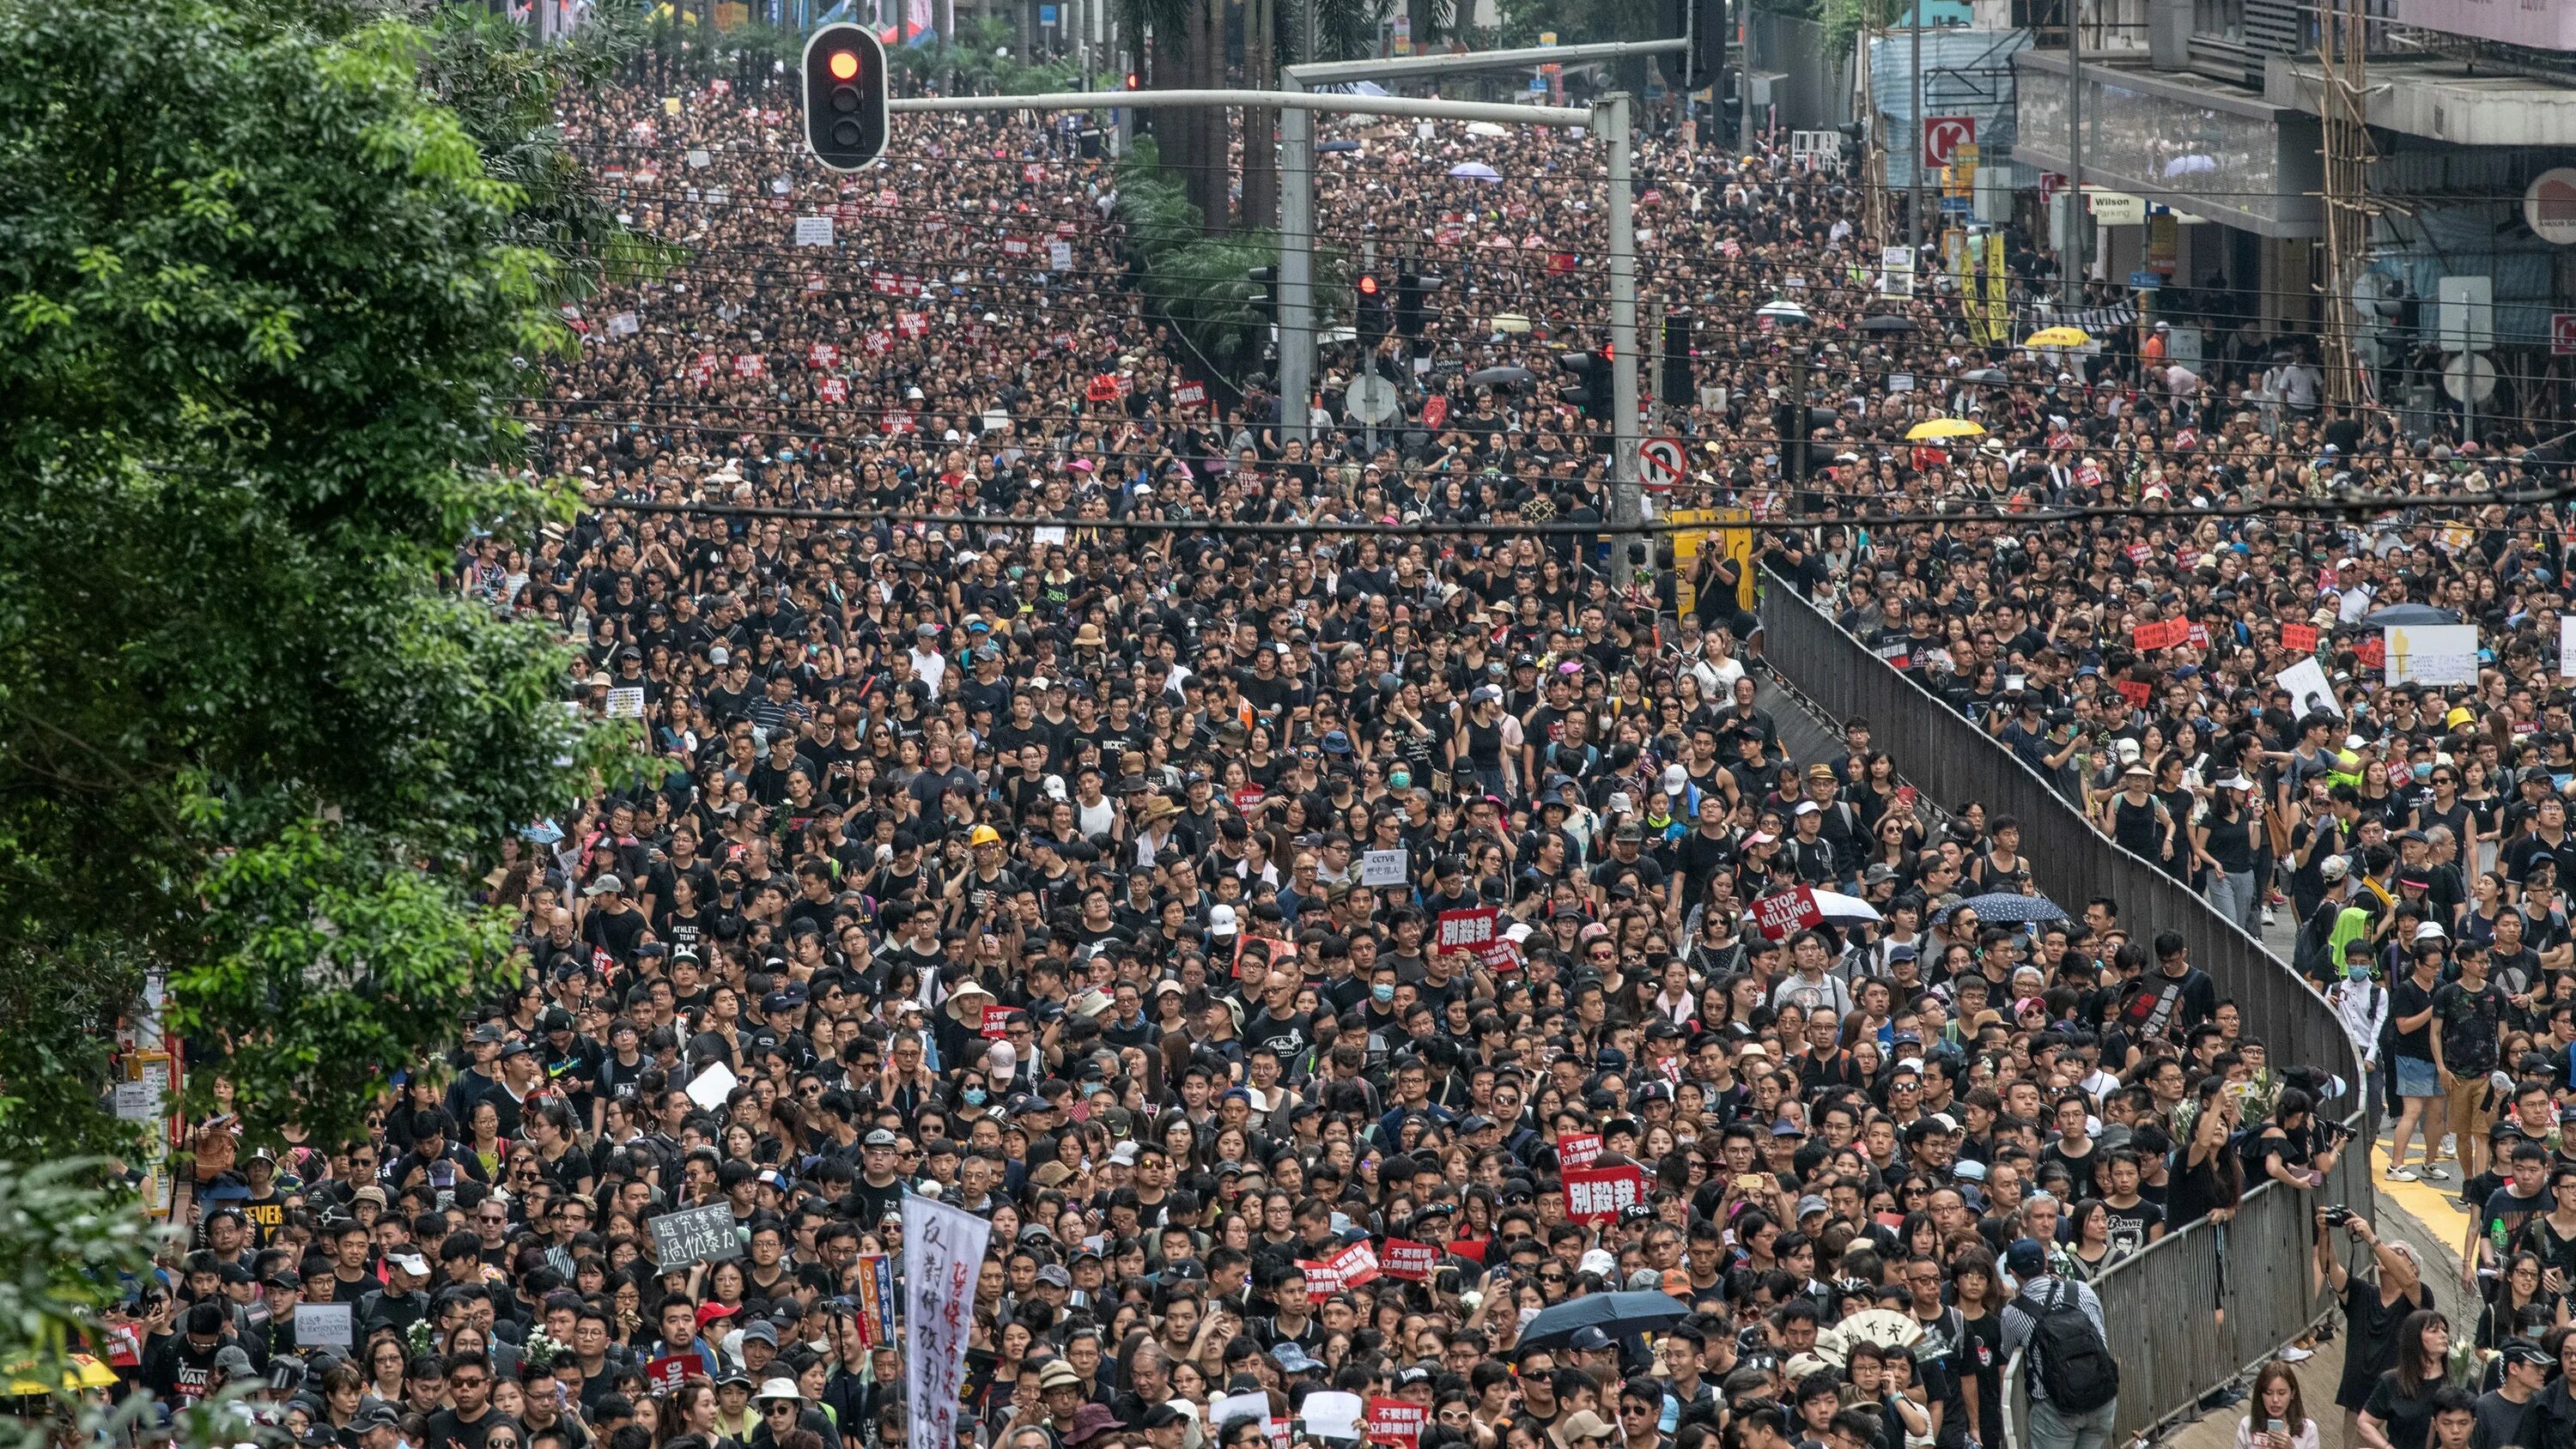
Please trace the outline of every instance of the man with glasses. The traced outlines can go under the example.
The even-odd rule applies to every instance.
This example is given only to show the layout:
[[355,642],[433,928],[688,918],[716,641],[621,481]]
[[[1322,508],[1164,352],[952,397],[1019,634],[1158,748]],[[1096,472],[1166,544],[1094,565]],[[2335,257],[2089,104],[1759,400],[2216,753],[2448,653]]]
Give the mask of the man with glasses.
[[444,1376],[450,1405],[429,1416],[425,1449],[490,1449],[494,1432],[507,1429],[516,1443],[516,1425],[493,1410],[491,1401],[494,1369],[490,1360],[480,1353],[451,1354],[444,1364]]

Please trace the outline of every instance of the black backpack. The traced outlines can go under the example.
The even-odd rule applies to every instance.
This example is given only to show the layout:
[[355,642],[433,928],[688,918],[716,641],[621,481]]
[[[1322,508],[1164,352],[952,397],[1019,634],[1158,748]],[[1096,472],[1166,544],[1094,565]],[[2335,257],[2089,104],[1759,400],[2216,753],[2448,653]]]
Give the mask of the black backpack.
[[2113,1402],[2118,1393],[2119,1371],[2103,1338],[2081,1308],[2075,1291],[2062,1280],[2051,1280],[2051,1297],[2043,1304],[2026,1289],[2015,1305],[2033,1321],[2027,1342],[2036,1383],[2054,1409],[2067,1414],[2086,1414]]

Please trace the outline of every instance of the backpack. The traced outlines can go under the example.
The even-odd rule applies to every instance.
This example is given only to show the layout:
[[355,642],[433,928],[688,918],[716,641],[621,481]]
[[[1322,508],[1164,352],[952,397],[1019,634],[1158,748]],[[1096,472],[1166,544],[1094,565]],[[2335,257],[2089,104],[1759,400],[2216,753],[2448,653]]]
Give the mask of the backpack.
[[2062,1413],[2085,1414],[2114,1402],[2119,1387],[2119,1371],[2103,1338],[2081,1308],[2074,1291],[2063,1280],[2051,1280],[2052,1295],[2044,1305],[2026,1290],[2015,1304],[2033,1321],[2027,1341],[2033,1357],[2031,1373],[2051,1406]]

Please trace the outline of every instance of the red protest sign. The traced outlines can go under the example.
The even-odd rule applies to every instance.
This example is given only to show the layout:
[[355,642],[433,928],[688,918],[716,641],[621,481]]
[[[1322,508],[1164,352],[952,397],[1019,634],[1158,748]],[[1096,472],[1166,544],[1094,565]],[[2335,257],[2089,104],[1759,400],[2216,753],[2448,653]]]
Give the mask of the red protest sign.
[[1298,1260],[1297,1266],[1305,1278],[1309,1303],[1319,1303],[1330,1297],[1342,1288],[1339,1274],[1331,1263],[1312,1260]]
[[1329,1260],[1329,1267],[1338,1277],[1340,1285],[1345,1288],[1362,1286],[1381,1276],[1381,1265],[1369,1243],[1362,1241],[1350,1245]]
[[2384,667],[2386,654],[2384,636],[2361,641],[2356,647],[2356,660],[2362,666],[2375,669]]
[[836,344],[817,342],[809,348],[807,358],[810,367],[820,370],[832,368],[839,362],[840,350]]
[[2134,680],[2122,679],[2113,682],[2115,689],[2133,708],[2144,709],[2150,707],[2153,695],[2150,684]]
[[982,1008],[978,1030],[983,1038],[997,1039],[1007,1035],[1007,1026],[1012,1008],[996,1003],[989,1003]]
[[828,377],[821,380],[819,387],[819,396],[825,401],[836,404],[846,402],[848,398],[848,384],[846,379],[838,377]]
[[702,1371],[702,1362],[693,1352],[668,1356],[650,1361],[647,1366],[648,1382],[654,1395],[659,1396],[667,1395],[680,1387],[688,1375]]
[[2319,633],[2315,626],[2307,624],[2284,624],[2281,631],[2281,643],[2285,649],[2312,654],[2318,645]]
[[1598,1133],[1561,1133],[1557,1141],[1557,1151],[1560,1169],[1588,1168],[1598,1157],[1602,1149],[1602,1139]]
[[2152,651],[2183,642],[2188,636],[2188,624],[2179,619],[2152,622],[2135,626],[2133,630],[2133,645],[2141,651]]
[[1567,1218],[1582,1222],[1599,1222],[1614,1218],[1621,1210],[1644,1200],[1646,1186],[1643,1170],[1633,1165],[1612,1168],[1578,1169],[1562,1173],[1562,1188]]
[[1481,964],[1491,969],[1507,968],[1515,959],[1511,943],[1500,934],[1500,910],[1494,907],[1476,907],[1442,912],[1436,922],[1436,945],[1440,952],[1472,952]]
[[2210,640],[2204,626],[2196,622],[2187,625],[2185,640],[2192,648],[2205,649],[2209,646]]
[[1822,923],[1823,915],[1811,887],[1801,886],[1792,891],[1764,898],[1755,903],[1755,916],[1758,928],[1768,940],[1782,940],[1796,931]]
[[1239,814],[1248,815],[1261,804],[1265,797],[1265,792],[1260,786],[1246,786],[1234,791],[1231,797],[1233,805]]
[[1400,1239],[1388,1239],[1379,1260],[1382,1271],[1387,1277],[1420,1281],[1428,1278],[1436,1265],[1439,1253],[1432,1245]]
[[1437,431],[1444,425],[1449,406],[1449,400],[1445,394],[1436,394],[1425,400],[1422,412],[1422,421],[1426,429]]
[[1174,398],[1176,405],[1183,407],[1205,406],[1207,399],[1205,384],[1195,381],[1180,383],[1174,390]]
[[1116,377],[1106,374],[1093,376],[1086,386],[1085,395],[1087,401],[1097,404],[1113,401],[1121,394]]
[[1395,1445],[1405,1449],[1414,1449],[1418,1445],[1428,1412],[1424,1407],[1402,1400],[1387,1398],[1370,1398],[1366,1406],[1366,1438],[1369,1443]]
[[929,323],[926,313],[898,310],[895,321],[897,332],[908,338],[916,338],[926,335]]
[[2127,558],[2133,563],[2143,563],[2151,556],[2152,550],[2146,543],[2140,542],[2131,545],[2124,551]]

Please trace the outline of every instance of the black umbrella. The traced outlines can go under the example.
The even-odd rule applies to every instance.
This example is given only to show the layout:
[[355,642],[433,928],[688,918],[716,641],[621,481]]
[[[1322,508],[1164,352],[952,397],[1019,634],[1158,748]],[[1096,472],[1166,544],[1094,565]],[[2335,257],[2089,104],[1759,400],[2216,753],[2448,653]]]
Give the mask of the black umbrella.
[[1530,382],[1534,378],[1529,368],[1515,365],[1507,365],[1487,368],[1468,374],[1465,380],[1472,385],[1516,385]]
[[2399,626],[2454,625],[2461,622],[2461,617],[2454,611],[2422,603],[2402,603],[2382,608],[2364,616],[2361,623],[2367,626]]
[[1316,152],[1325,154],[1355,152],[1361,150],[1361,145],[1358,141],[1345,139],[1333,139],[1316,143],[1314,148]]
[[1689,1314],[1689,1305],[1659,1290],[1589,1294],[1545,1307],[1522,1329],[1516,1341],[1519,1350],[1565,1347],[1576,1329],[1595,1326],[1609,1337],[1672,1327]]
[[1863,332],[1890,334],[1909,334],[1917,329],[1911,320],[1897,314],[1875,314],[1863,319],[1859,325]]

